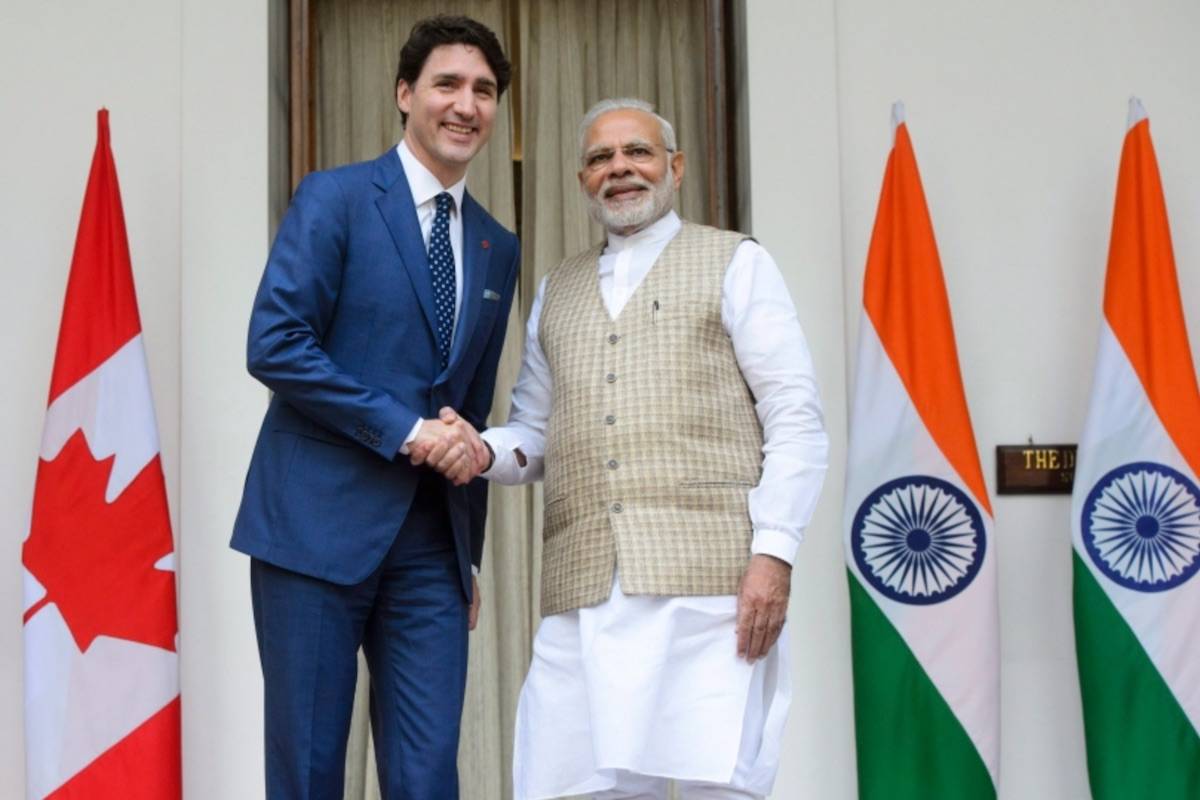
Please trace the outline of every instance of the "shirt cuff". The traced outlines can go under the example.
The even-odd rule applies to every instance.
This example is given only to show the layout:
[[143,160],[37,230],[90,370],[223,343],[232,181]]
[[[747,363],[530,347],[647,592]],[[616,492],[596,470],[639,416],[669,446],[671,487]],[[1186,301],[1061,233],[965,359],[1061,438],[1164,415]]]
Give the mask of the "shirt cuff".
[[421,426],[425,420],[420,417],[418,417],[412,428],[404,440],[399,450],[400,455],[409,455],[409,450],[408,445],[415,440]]
[[790,565],[794,563],[799,545],[799,540],[795,537],[778,530],[766,529],[757,529],[754,534],[751,547],[751,553],[755,555],[761,554],[771,556],[779,559]]
[[510,482],[519,477],[522,468],[516,458],[515,450],[521,445],[518,437],[506,436],[502,429],[490,428],[481,433],[481,438],[491,447],[494,457],[490,468],[479,475],[484,478],[502,483]]
[[473,576],[477,577],[481,574],[480,571],[480,567],[476,565],[472,564],[471,568]]

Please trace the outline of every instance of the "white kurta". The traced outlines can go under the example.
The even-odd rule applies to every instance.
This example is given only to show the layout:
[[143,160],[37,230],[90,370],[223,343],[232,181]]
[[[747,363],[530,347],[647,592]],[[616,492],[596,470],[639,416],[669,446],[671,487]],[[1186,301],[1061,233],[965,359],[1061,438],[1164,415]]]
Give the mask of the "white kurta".
[[[768,656],[752,665],[736,657],[736,596],[669,598],[625,595],[615,590],[603,604],[545,618],[535,638],[533,660],[519,701],[514,759],[515,797],[522,800],[595,792],[613,787],[617,771],[726,784],[762,795],[769,792],[778,765],[780,736],[791,697],[785,632]],[[744,241],[735,251],[723,283],[722,320],[742,373],[753,395],[764,434],[763,476],[749,496],[753,551],[792,562],[818,496],[827,462],[827,444],[809,352],[785,283],[774,261],[758,243]],[[522,363],[508,424],[483,433],[497,455],[487,478],[508,485],[542,478],[546,427],[551,408],[552,376],[537,337],[545,282],[534,299]],[[682,224],[674,212],[630,237],[611,236],[597,266],[600,288],[608,313],[615,319]],[[519,447],[528,462],[521,468],[512,452]]]

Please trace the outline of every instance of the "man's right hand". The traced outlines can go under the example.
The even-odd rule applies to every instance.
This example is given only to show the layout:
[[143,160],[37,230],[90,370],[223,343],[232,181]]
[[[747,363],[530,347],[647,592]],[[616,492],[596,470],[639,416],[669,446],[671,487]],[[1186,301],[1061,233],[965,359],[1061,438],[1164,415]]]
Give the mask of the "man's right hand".
[[765,656],[778,639],[785,621],[790,591],[791,565],[777,558],[763,554],[752,555],[742,578],[737,600],[737,655],[752,663]]
[[438,420],[424,420],[419,427],[416,438],[408,445],[410,461],[415,466],[426,464],[440,473],[456,485],[465,485],[486,469],[490,461],[490,455],[485,445],[472,425],[449,408],[442,408]]

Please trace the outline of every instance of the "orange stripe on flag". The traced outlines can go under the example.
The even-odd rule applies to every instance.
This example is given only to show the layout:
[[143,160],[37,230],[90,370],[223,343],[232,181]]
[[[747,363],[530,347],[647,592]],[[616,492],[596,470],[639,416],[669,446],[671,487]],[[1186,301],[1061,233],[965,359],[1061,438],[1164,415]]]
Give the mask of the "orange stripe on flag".
[[1178,285],[1166,207],[1147,119],[1143,119],[1128,131],[1123,148],[1117,185],[1104,300],[1105,316],[1144,387],[1150,401],[1168,433],[1194,473],[1200,474],[1200,393],[1193,367]]
[[162,800],[181,797],[180,728],[181,700],[175,699],[48,796],[45,800]]
[[992,513],[979,461],[959,369],[952,321],[933,229],[906,123],[896,128],[894,145],[888,160],[868,255],[864,283],[864,306],[870,318],[921,419],[941,451],[988,514]]

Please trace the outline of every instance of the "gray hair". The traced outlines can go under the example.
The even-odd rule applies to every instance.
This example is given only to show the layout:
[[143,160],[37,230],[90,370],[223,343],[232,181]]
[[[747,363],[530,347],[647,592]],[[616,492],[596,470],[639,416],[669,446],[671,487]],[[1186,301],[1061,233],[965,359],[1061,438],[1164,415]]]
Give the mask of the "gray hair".
[[604,114],[615,111],[624,110],[636,110],[649,114],[658,122],[663,143],[668,152],[675,152],[677,148],[674,130],[670,122],[655,112],[653,105],[640,99],[627,97],[606,99],[599,101],[590,108],[585,115],[580,125],[579,134],[579,150],[581,159],[585,151],[588,132],[597,119]]

